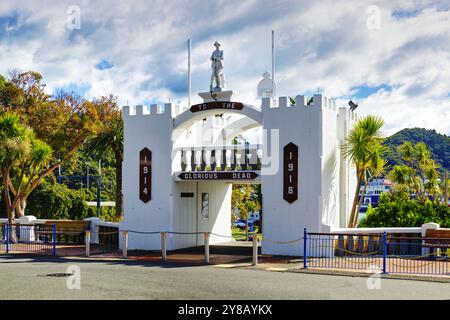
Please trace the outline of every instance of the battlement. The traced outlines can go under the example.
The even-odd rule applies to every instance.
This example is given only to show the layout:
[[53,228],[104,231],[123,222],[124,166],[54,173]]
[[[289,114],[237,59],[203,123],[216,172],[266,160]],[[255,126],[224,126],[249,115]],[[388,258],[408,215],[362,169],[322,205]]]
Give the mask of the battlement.
[[341,118],[345,119],[349,121],[354,121],[358,120],[358,114],[355,112],[350,110],[349,108],[342,107],[340,108],[339,109],[339,113],[338,117]]
[[289,97],[279,97],[278,105],[276,107],[273,103],[273,100],[270,98],[263,98],[262,103],[261,110],[274,109],[280,109],[284,108],[296,110],[309,108],[314,110],[327,109],[331,110],[336,112],[336,108],[335,101],[324,96],[320,94],[315,94],[313,98],[312,104],[307,105],[307,98],[303,95],[297,95],[295,98],[295,104],[292,106]]
[[164,116],[168,116],[172,117],[172,103],[168,103],[163,105],[153,104],[149,106],[139,105],[130,108],[129,106],[123,106],[122,112],[124,118],[129,117],[141,116],[150,117],[158,116],[159,117]]

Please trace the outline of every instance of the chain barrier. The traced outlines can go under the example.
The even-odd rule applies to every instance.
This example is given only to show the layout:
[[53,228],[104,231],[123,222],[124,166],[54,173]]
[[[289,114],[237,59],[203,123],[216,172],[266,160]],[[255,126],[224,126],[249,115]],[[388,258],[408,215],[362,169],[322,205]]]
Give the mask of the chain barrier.
[[263,235],[263,240],[266,241],[267,241],[273,244],[290,244],[298,242],[304,239],[304,237],[303,236],[297,239],[289,241],[278,241],[272,240],[264,236]]
[[233,238],[232,236],[221,235],[214,233],[209,233],[212,235],[224,238],[234,239]]
[[127,231],[128,233],[139,234],[146,234],[150,235],[155,234],[159,234],[162,232],[146,232],[140,231],[128,230],[124,230],[122,231]]
[[118,234],[121,232],[117,230],[118,231],[105,232],[101,232],[91,231],[91,234],[105,235],[109,235]]

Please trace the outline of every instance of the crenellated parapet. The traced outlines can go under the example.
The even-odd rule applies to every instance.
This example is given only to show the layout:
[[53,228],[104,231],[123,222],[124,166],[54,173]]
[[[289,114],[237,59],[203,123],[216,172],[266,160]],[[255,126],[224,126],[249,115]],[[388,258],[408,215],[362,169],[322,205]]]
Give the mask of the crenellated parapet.
[[295,98],[295,102],[292,106],[289,97],[279,97],[278,105],[276,107],[271,98],[263,98],[261,108],[263,111],[267,110],[280,111],[285,109],[301,111],[310,110],[321,110],[326,109],[331,110],[336,112],[336,106],[334,100],[319,94],[313,96],[313,102],[308,105],[307,101],[308,101],[307,97],[303,95],[297,95]]
[[127,117],[132,117],[136,116],[137,117],[141,116],[149,118],[157,117],[161,118],[162,117],[168,117],[172,118],[172,106],[171,102],[166,104],[153,104],[148,107],[142,105],[138,105],[131,109],[129,106],[124,106],[122,110],[123,115],[124,119]]

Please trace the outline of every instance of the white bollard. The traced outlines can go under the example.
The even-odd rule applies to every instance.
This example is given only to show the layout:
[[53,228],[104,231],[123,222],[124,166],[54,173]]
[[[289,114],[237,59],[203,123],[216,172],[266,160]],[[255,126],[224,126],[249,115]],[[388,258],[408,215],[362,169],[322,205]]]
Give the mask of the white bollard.
[[123,230],[122,232],[123,242],[122,244],[123,248],[122,247],[123,258],[127,258],[128,239],[128,231]]
[[85,247],[86,257],[90,257],[90,242],[91,232],[89,231],[85,231]]
[[253,265],[257,265],[258,263],[258,237],[257,235],[253,235]]
[[204,233],[204,237],[205,255],[205,263],[208,264],[210,263],[209,246],[209,241],[210,233],[206,232]]
[[161,232],[161,245],[162,259],[163,261],[167,261],[167,254],[166,243],[167,233],[165,232]]

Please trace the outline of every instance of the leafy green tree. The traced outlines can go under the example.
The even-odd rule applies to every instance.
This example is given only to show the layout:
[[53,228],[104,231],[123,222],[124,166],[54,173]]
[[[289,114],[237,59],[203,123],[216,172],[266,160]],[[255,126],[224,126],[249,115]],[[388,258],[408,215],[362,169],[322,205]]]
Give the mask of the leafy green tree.
[[[346,143],[342,147],[345,157],[350,159],[356,167],[356,174],[357,182],[348,227],[353,229],[356,225],[358,216],[357,213],[361,207],[365,192],[369,183],[373,178],[381,175],[384,173],[386,162],[383,157],[387,149],[382,145],[383,139],[381,130],[384,124],[384,120],[378,117],[368,115],[357,122],[350,132]],[[359,202],[358,200],[360,190],[364,183],[364,187]]]
[[0,114],[13,113],[19,117],[19,122],[33,130],[35,138],[43,143],[38,143],[35,147],[39,147],[40,152],[39,156],[47,164],[33,166],[28,162],[19,162],[22,166],[16,166],[13,161],[9,166],[5,165],[4,169],[10,170],[2,175],[9,180],[3,179],[4,184],[9,188],[15,207],[9,210],[12,220],[16,215],[20,217],[25,214],[26,202],[30,193],[38,187],[46,177],[50,176],[54,170],[74,157],[78,151],[90,137],[98,132],[100,123],[107,121],[111,114],[105,111],[98,101],[85,101],[71,95],[62,93],[52,98],[44,92],[45,85],[42,81],[42,76],[38,73],[29,71],[24,73],[12,72],[7,83],[0,84]]
[[116,217],[119,218],[123,216],[123,203],[122,180],[122,170],[124,141],[124,125],[120,110],[117,106],[117,102],[115,98],[111,97],[100,101],[100,106],[108,111],[111,115],[109,121],[103,123],[97,135],[93,136],[89,141],[87,150],[101,157],[110,151],[114,154],[115,159],[116,179]]

